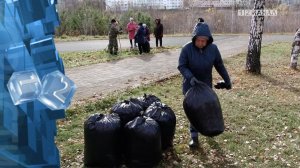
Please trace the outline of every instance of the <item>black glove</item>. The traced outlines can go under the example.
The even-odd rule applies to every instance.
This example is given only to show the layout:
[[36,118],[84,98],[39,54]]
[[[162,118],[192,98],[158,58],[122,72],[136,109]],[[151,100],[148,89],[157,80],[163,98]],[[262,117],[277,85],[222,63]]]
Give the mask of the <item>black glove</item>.
[[232,89],[232,85],[233,84],[229,83],[225,85],[227,86],[225,87],[227,90],[231,90]]
[[226,85],[224,81],[221,81],[219,82],[215,85],[213,86],[217,89],[222,89],[226,88]]
[[193,77],[192,77],[190,81],[190,85],[192,86],[196,86],[195,85],[200,83],[200,82],[197,78]]
[[229,90],[233,88],[232,87],[231,83],[226,83],[223,81],[221,81],[217,83],[214,87],[217,89],[225,89]]

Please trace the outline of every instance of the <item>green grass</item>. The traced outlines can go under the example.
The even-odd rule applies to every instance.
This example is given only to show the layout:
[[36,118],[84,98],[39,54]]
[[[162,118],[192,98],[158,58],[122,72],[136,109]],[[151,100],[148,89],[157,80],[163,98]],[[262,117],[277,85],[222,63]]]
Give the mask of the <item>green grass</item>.
[[[192,152],[187,145],[189,138],[189,133],[188,129],[189,123],[184,113],[182,106],[183,96],[181,90],[181,77],[177,76],[158,82],[148,85],[118,93],[114,93],[104,99],[98,100],[88,100],[81,102],[67,110],[67,115],[66,120],[58,122],[58,130],[57,143],[61,153],[61,157],[62,167],[81,167],[83,164],[83,151],[84,147],[83,132],[83,123],[88,116],[94,113],[108,113],[111,106],[117,101],[140,95],[144,93],[151,93],[158,96],[176,112],[177,120],[176,134],[174,141],[174,149],[166,152],[164,158],[159,167],[165,168],[166,167],[231,167],[271,167],[300,167],[300,141],[299,137],[300,131],[300,123],[299,119],[300,109],[299,105],[300,99],[300,72],[292,70],[288,68],[289,62],[290,44],[286,43],[278,43],[266,46],[262,50],[262,76],[254,76],[244,72],[245,54],[240,54],[225,60],[225,64],[233,80],[233,90],[229,91],[225,90],[217,90],[222,107],[227,130],[221,135],[212,139],[200,136],[201,149]],[[214,71],[214,81],[218,81],[220,78]]]
[[[73,36],[61,35],[63,36],[59,36],[55,37],[55,42],[63,42],[76,41],[80,41],[97,40],[108,40],[108,36],[103,36],[97,35],[93,36],[85,35]],[[183,37],[190,36],[190,34],[165,34],[164,37]],[[120,39],[128,39],[128,35],[126,32],[125,34],[118,35]],[[153,34],[151,34],[151,37],[153,37]],[[221,35],[220,33],[219,35]],[[223,35],[225,35],[224,33]]]
[[[73,36],[61,35],[63,36],[59,36],[55,37],[55,42],[63,42],[76,41],[80,41],[97,40],[108,40],[108,36],[102,36],[98,35],[92,36],[85,35]],[[120,40],[121,39],[125,39],[128,38],[128,35],[126,34],[121,34],[123,35],[119,35]]]
[[[98,35],[92,36],[85,35],[73,36],[61,35],[63,36],[59,36],[55,37],[55,42],[65,42],[76,41],[80,41],[97,40],[108,40],[108,36],[102,36]],[[181,37],[190,36],[190,34],[166,34],[163,36],[168,37]],[[119,38],[122,39],[127,39],[128,37],[128,33],[119,35]],[[153,34],[150,36],[153,37]]]
[[[94,64],[108,62],[123,59],[125,58],[138,56],[140,55],[137,49],[129,50],[131,49],[125,49],[120,51],[118,55],[112,55],[107,52],[108,51],[103,50],[95,51],[75,52],[70,52],[62,53],[60,54],[64,62],[65,67],[68,68],[72,68],[82,66],[90,65]],[[153,55],[153,54],[165,52],[170,50],[179,49],[178,45],[173,47],[155,48],[151,49],[150,53],[143,55],[144,56]]]

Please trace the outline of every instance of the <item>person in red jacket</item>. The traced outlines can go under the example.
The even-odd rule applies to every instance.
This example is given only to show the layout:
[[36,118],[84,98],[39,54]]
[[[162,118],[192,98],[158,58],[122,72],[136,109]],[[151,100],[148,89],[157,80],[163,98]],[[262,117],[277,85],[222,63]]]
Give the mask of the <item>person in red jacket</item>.
[[[137,32],[137,27],[138,27],[136,23],[134,22],[133,18],[130,18],[130,21],[127,25],[127,31],[128,33],[131,46],[132,49],[133,47],[133,41],[135,36],[136,30]],[[134,47],[136,47],[136,43],[134,41]]]

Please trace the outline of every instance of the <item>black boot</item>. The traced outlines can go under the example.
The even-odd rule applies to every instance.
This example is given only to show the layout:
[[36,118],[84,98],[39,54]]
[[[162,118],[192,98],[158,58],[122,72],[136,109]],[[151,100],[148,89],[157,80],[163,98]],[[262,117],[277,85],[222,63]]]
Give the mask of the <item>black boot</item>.
[[189,147],[192,149],[198,148],[199,146],[199,141],[197,137],[193,138],[192,138],[189,143]]

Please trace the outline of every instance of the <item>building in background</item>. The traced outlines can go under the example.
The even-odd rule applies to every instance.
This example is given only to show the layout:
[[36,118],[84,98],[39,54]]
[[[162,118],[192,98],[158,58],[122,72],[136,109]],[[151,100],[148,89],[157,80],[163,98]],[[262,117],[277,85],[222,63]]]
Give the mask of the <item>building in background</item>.
[[125,11],[129,9],[129,2],[130,4],[129,0],[106,0],[105,2],[106,6],[106,10],[114,10],[121,11]]
[[191,0],[189,4],[190,6],[190,7],[207,8],[211,7],[224,8],[230,8],[234,6],[249,6],[251,4],[251,0]]
[[[129,9],[136,8],[159,9],[172,9],[205,8],[211,7],[222,8],[230,8],[234,6],[247,7],[253,7],[254,0],[58,0],[58,5],[59,9],[71,9],[76,7],[82,3],[82,2],[86,2],[91,3],[98,8],[103,10],[126,11]],[[266,2],[279,5],[282,4],[290,6],[300,5],[300,0],[269,0]]]
[[183,0],[106,0],[106,9],[109,10],[118,10],[125,11],[132,8],[138,8],[157,9],[182,9],[183,7]]
[[293,5],[300,5],[300,0],[279,0],[277,1],[281,1],[282,4]]

